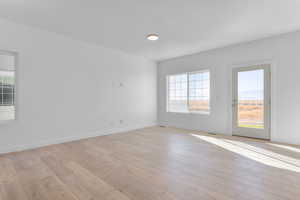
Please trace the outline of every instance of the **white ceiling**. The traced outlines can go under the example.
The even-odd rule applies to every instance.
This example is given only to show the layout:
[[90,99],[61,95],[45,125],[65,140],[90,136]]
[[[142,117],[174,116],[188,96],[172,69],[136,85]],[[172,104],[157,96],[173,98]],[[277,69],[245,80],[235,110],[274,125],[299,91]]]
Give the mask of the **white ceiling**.
[[[74,38],[101,45],[106,47],[118,49],[133,54],[141,55],[154,60],[161,60],[233,44],[271,36],[300,29],[300,0],[295,0],[0,0],[0,16],[6,19],[70,36]],[[157,41],[146,41],[145,36],[150,33],[157,33],[161,38]]]

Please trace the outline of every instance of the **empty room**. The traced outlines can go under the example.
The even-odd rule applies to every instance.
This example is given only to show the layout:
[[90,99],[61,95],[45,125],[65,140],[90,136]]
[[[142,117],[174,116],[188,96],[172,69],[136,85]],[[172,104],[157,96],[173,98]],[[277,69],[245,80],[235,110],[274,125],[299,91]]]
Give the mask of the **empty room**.
[[81,0],[0,0],[0,200],[300,200],[300,0]]

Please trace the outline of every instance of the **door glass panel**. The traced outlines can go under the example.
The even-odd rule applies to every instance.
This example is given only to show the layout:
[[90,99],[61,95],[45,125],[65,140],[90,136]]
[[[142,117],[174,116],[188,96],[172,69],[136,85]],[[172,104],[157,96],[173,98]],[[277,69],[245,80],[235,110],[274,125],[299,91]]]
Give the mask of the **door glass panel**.
[[241,127],[249,128],[264,129],[264,69],[259,70],[245,71],[238,72],[238,100],[237,104],[238,108],[237,110],[238,114],[238,126]]

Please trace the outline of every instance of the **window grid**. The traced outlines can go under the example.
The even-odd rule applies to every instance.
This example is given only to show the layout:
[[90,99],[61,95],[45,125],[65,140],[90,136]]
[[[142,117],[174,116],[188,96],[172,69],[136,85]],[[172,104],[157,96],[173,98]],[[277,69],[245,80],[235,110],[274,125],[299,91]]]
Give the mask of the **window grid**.
[[210,92],[209,90],[210,86],[209,81],[209,71],[203,71],[199,72],[189,73],[189,107],[189,111],[198,111],[209,112],[210,108],[209,101]]
[[15,90],[14,75],[14,71],[6,70],[0,70],[0,106],[14,106],[15,102]]
[[168,76],[167,81],[168,90],[167,111],[170,112],[205,112],[209,113],[210,107],[209,102],[210,90],[209,92],[210,85],[209,81],[210,79],[208,70],[203,71]]
[[6,70],[0,70],[0,121],[5,120],[11,120],[15,119],[15,73],[14,71]]
[[168,78],[168,109],[171,110],[178,110],[182,112],[184,112],[185,109],[186,111],[187,95],[187,74],[178,74],[180,75],[170,76]]
[[16,71],[15,67],[16,63],[16,56],[17,54],[12,52],[0,51],[0,123],[2,123],[2,121],[15,120],[16,118],[15,112],[16,108],[15,109],[16,95],[16,83],[15,85],[16,80],[15,79]]

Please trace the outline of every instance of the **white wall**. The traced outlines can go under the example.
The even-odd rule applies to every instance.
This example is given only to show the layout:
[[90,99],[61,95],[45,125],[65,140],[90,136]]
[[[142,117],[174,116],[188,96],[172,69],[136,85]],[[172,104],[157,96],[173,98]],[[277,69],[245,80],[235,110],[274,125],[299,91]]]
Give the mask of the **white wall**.
[[[231,126],[232,122],[231,111],[231,75],[232,67],[250,64],[267,63],[272,64],[272,93],[271,140],[275,141],[300,144],[300,55],[300,31],[276,37],[233,46],[222,48],[201,53],[160,62],[158,68],[158,119],[160,125],[180,127],[183,128],[200,130],[224,134],[231,134]],[[211,115],[182,114],[166,113],[166,75],[171,74],[189,71],[194,71],[209,68],[211,71]]]
[[[143,58],[131,56],[124,53],[88,44],[74,40],[52,33],[0,20],[0,50],[16,51],[19,55],[17,70],[17,120],[0,125],[0,152],[5,152],[18,150],[92,136],[134,129],[154,125],[156,121],[156,82],[156,64]],[[121,82],[124,87],[119,87]]]

